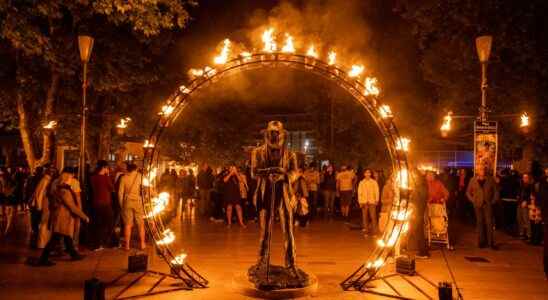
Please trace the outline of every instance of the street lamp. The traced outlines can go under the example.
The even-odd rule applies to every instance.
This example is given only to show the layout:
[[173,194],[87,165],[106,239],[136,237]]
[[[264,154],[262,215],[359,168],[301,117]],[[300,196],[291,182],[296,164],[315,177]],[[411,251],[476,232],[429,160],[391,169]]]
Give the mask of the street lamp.
[[492,42],[492,36],[481,36],[476,39],[476,48],[479,60],[481,64],[482,76],[481,86],[482,96],[482,103],[480,109],[480,120],[483,122],[487,121],[486,95],[487,85],[486,69],[488,60],[490,55]]
[[83,65],[83,71],[82,94],[82,104],[81,111],[82,109],[81,124],[80,156],[79,171],[78,177],[82,185],[84,185],[85,175],[85,153],[86,131],[86,117],[87,109],[86,102],[87,80],[87,65],[90,59],[94,41],[92,37],[84,35],[78,35],[78,43],[81,61]]

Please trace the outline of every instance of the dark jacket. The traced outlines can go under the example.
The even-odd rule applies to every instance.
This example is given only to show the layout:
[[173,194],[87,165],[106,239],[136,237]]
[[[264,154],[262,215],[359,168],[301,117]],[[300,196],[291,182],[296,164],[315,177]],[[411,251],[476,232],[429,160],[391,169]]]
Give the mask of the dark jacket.
[[539,183],[538,189],[538,194],[536,198],[536,205],[540,206],[541,210],[542,218],[544,222],[548,222],[548,177],[543,177]]
[[473,203],[474,207],[481,207],[485,204],[494,204],[495,200],[496,200],[497,190],[496,184],[492,176],[485,176],[485,181],[481,187],[477,177],[475,176],[469,182],[466,194],[468,199]]
[[198,174],[197,179],[197,184],[199,189],[202,190],[208,190],[213,188],[213,183],[215,179],[212,173],[211,169],[208,168],[206,172],[201,170]]

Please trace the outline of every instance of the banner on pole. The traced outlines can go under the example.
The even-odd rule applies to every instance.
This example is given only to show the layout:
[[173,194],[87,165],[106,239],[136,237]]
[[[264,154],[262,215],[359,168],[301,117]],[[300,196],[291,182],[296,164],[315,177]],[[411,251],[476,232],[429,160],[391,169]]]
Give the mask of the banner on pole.
[[486,122],[476,121],[474,128],[474,172],[476,173],[479,168],[483,168],[486,170],[486,174],[492,175],[496,175],[497,158],[498,144],[497,125],[497,121],[488,121]]

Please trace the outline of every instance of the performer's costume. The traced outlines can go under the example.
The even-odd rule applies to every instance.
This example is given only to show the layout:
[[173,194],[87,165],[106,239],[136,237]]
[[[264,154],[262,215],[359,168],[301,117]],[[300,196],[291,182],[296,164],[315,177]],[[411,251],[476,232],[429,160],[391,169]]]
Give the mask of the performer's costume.
[[285,133],[282,123],[277,121],[270,121],[265,134],[265,143],[253,150],[251,164],[252,176],[257,179],[257,187],[254,197],[254,201],[260,213],[261,232],[259,258],[256,268],[269,268],[270,252],[270,244],[275,210],[278,210],[282,231],[284,236],[285,266],[294,276],[299,276],[295,264],[295,244],[293,232],[293,213],[296,206],[296,202],[290,182],[291,175],[297,168],[297,160],[295,154],[286,149],[285,140]]

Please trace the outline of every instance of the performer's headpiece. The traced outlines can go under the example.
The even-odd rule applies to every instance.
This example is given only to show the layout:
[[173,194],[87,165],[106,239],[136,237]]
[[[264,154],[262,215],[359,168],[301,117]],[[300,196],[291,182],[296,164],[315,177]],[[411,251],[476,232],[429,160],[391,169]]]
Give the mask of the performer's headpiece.
[[283,125],[280,121],[270,121],[267,126],[267,128],[264,132],[264,137],[266,144],[270,147],[279,149],[283,147],[285,144],[286,131],[284,130]]

